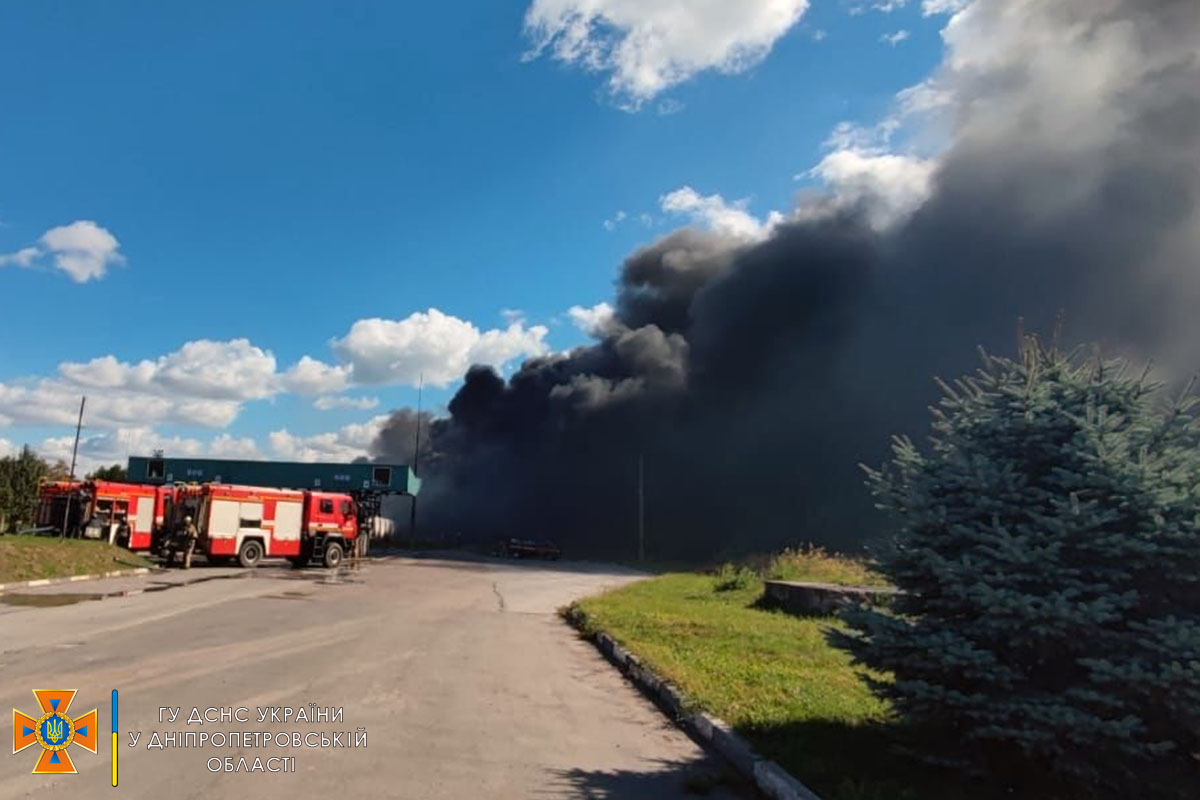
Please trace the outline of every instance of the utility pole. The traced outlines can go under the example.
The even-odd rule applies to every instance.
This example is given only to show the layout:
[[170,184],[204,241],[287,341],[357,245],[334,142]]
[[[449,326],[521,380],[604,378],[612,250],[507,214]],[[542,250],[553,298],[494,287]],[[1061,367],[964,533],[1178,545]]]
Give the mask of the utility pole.
[[419,464],[419,455],[421,428],[422,395],[423,389],[423,370],[419,376],[418,399],[416,413],[416,426],[413,461],[413,471],[415,475]]
[[[69,481],[74,482],[78,448],[81,432],[83,415],[86,402],[86,396],[82,396],[81,401],[73,447],[69,478]],[[73,496],[71,492],[68,492],[65,506],[63,523],[60,535],[60,539],[65,538],[69,522]]]
[[638,555],[639,563],[645,563],[645,507],[644,484],[644,453],[639,452],[638,465]]
[[[416,425],[412,471],[416,477],[419,463],[419,456],[421,425],[421,419],[423,384],[423,371],[419,374],[418,397],[416,416]],[[416,545],[416,514],[417,496],[412,494],[410,504],[410,536],[411,544]]]

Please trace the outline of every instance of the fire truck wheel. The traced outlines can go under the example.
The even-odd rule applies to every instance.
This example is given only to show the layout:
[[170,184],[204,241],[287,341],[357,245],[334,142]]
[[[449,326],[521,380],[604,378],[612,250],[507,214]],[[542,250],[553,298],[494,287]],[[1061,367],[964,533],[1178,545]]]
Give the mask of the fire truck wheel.
[[243,542],[238,558],[241,567],[252,568],[257,566],[263,555],[263,548],[261,543],[256,540],[247,540]]
[[335,568],[342,562],[344,553],[342,543],[335,541],[329,541],[326,545],[323,562],[326,568]]

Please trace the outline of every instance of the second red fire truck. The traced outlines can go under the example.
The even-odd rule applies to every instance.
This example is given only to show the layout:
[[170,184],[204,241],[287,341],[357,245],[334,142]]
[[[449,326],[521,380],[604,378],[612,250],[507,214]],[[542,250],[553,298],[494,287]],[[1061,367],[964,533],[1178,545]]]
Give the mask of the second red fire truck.
[[357,506],[351,496],[343,493],[215,484],[177,486],[169,525],[177,534],[190,516],[199,533],[196,550],[212,561],[236,561],[245,567],[254,567],[265,557],[286,557],[299,567],[315,562],[330,568],[338,566],[355,546],[359,535]]
[[190,516],[198,531],[196,551],[212,562],[235,561],[246,567],[254,567],[264,558],[284,557],[301,567],[315,562],[326,567],[337,567],[359,544],[359,506],[349,494],[220,484],[148,485],[95,480],[46,482],[39,488],[38,530],[66,530],[68,536],[106,540],[134,551],[162,550],[184,530],[185,519]]

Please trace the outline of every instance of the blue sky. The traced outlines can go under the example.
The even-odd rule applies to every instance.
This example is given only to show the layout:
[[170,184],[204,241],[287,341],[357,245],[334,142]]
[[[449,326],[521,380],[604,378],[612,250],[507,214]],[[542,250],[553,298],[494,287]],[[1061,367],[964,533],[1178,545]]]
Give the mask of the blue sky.
[[[610,299],[615,272],[629,251],[681,225],[764,224],[770,212],[793,209],[798,190],[829,177],[806,174],[828,155],[839,122],[868,127],[887,117],[903,89],[919,84],[942,60],[940,3],[758,0],[729,4],[699,1],[683,12],[657,0],[538,0],[442,4],[274,2],[210,2],[201,6],[113,0],[104,3],[9,2],[0,11],[0,379],[0,450],[26,443],[60,456],[81,393],[89,397],[85,466],[158,446],[174,452],[248,454],[280,458],[343,458],[361,452],[380,413],[416,400],[415,375],[426,374],[426,407],[444,406],[465,363],[484,359],[509,370],[527,355],[570,347],[587,339],[567,310]],[[669,62],[618,45],[640,30],[661,36]],[[592,8],[590,36],[576,41],[570,23]]]

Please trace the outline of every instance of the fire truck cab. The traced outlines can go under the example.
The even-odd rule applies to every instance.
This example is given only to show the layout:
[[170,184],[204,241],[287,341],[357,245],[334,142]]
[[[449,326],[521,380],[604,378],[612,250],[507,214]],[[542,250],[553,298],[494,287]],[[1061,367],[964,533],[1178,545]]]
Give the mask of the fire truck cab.
[[243,567],[254,567],[265,557],[286,557],[299,567],[316,560],[326,567],[337,567],[358,537],[357,506],[348,494],[220,484],[177,487],[172,518],[176,537],[184,529],[186,516],[191,518],[199,533],[196,550],[212,561],[238,560]]

